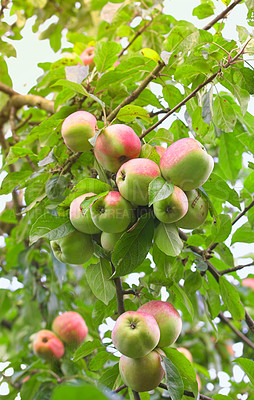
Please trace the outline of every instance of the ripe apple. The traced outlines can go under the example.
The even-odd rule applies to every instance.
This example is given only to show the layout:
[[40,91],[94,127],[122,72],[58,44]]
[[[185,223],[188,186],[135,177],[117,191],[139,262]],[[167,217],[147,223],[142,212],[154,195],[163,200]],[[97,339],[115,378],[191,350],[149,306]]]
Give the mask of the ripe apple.
[[155,148],[159,156],[162,157],[162,156],[166,150],[163,146],[156,145]]
[[147,159],[140,158],[130,160],[123,164],[118,171],[116,177],[116,182],[120,192],[123,197],[133,203],[139,205],[147,205],[149,200],[148,195],[148,189],[149,185],[152,180],[160,175],[160,170],[158,166],[154,161]]
[[92,138],[95,133],[95,128],[97,124],[97,120],[91,113],[84,111],[78,111],[69,115],[64,121],[62,125],[61,132],[65,143],[68,148],[75,152],[84,152],[89,150],[93,147],[88,140],[88,139]]
[[54,240],[50,242],[54,254],[56,258],[60,261],[64,263],[75,264],[82,264],[88,261],[91,257],[93,253],[93,246],[91,238],[89,235],[75,230],[69,234],[59,239]]
[[142,392],[149,391],[155,389],[159,385],[162,380],[164,376],[164,371],[161,365],[161,355],[156,351],[152,351],[144,356],[140,358],[130,358],[123,355],[120,358],[119,366],[120,374],[122,378],[124,383],[133,390],[137,392]]
[[184,138],[175,142],[168,147],[163,155],[161,156],[160,167],[162,175],[166,180],[178,186],[185,191],[195,189],[205,183],[212,171],[214,164],[213,159],[206,151],[203,145],[193,138]]
[[141,149],[141,143],[139,138],[136,134],[133,129],[126,125],[122,124],[114,124],[116,125],[111,125],[102,130],[96,141],[94,149],[94,153],[97,159],[103,167],[107,170],[111,172],[117,172],[121,165],[127,161],[131,159],[136,158],[139,156]]
[[72,311],[67,311],[62,314],[57,316],[54,320],[52,326],[53,331],[66,343],[73,347],[77,347],[83,342],[87,335],[88,329],[85,322],[83,318],[79,313]]
[[192,355],[189,350],[184,347],[177,347],[177,350],[183,354],[192,364],[193,361],[193,359]]
[[115,233],[102,232],[101,235],[101,244],[103,248],[107,251],[113,251],[115,245],[120,238],[122,236],[123,232]]
[[94,56],[94,52],[95,48],[94,46],[89,46],[80,54],[80,58],[82,61],[84,65],[89,65],[93,63]]
[[60,339],[52,332],[49,330],[41,330],[35,334],[33,341],[33,345],[32,343],[34,353],[39,357],[49,361],[52,361],[60,359],[63,356],[64,352],[64,346]]
[[242,280],[242,286],[252,288],[250,289],[254,289],[254,278],[246,278]]
[[164,223],[172,223],[179,220],[181,218],[187,213],[188,209],[188,201],[187,197],[183,191],[179,187],[175,186],[173,192],[167,198],[158,201],[153,204],[154,213],[158,220]]
[[167,302],[156,300],[154,300],[149,302],[142,305],[136,312],[144,312],[152,315],[156,320],[158,324],[160,331],[160,339],[158,345],[161,348],[169,346],[174,343],[177,339],[181,331],[182,325],[182,321],[180,316],[178,312],[173,305]]
[[70,220],[72,224],[78,231],[89,234],[95,234],[100,232],[100,230],[94,223],[91,216],[91,212],[90,207],[84,216],[82,213],[81,203],[85,200],[95,195],[95,193],[86,193],[74,199],[70,205]]
[[188,229],[194,229],[198,227],[203,224],[207,217],[209,205],[207,200],[203,197],[197,189],[185,192],[188,199],[188,210],[186,214],[181,219],[177,221],[177,226],[181,228]]
[[145,312],[127,311],[119,316],[117,320],[111,335],[113,343],[117,350],[127,357],[136,358],[144,357],[156,347],[159,341],[160,335],[160,331],[157,322],[153,316]]
[[91,207],[91,213],[92,219],[96,226],[101,230],[105,232],[114,233],[123,232],[127,228],[130,223],[132,219],[132,207],[130,203],[122,197],[120,193],[115,191],[110,191],[106,196],[95,201]]

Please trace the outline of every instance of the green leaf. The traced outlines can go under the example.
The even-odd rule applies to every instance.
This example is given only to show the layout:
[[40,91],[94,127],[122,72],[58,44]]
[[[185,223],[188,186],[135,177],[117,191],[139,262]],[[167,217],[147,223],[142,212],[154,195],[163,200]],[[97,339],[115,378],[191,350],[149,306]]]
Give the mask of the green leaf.
[[225,277],[221,276],[219,279],[219,283],[221,295],[226,308],[229,310],[235,320],[240,320],[244,319],[245,313],[244,307],[243,306],[240,300],[240,298],[239,294],[237,290]]
[[133,121],[137,118],[143,119],[144,120],[148,122],[151,122],[151,120],[148,114],[148,111],[143,108],[139,106],[133,105],[127,105],[123,107],[122,107],[118,113],[116,117],[118,119],[121,121],[128,123]]
[[191,317],[191,320],[193,320],[194,316],[194,310],[192,304],[190,300],[183,289],[178,285],[175,282],[170,288],[174,293],[179,301],[187,311],[187,315]]
[[250,380],[252,385],[254,385],[254,362],[253,360],[241,357],[233,361],[236,363],[241,367],[246,374]]
[[113,41],[109,41],[105,42],[97,42],[95,46],[95,53],[94,60],[97,70],[101,73],[112,67],[114,63],[118,60],[118,55],[121,50],[121,45]]
[[219,214],[219,221],[217,221],[216,225],[215,222],[212,226],[212,230],[211,231],[212,235],[212,239],[211,239],[214,243],[217,242],[221,242],[225,241],[231,232],[232,228],[232,224],[230,216],[225,214],[221,214],[220,216]]
[[31,171],[26,171],[28,170],[24,171],[13,172],[5,177],[2,183],[0,191],[0,195],[11,193],[13,189],[17,188],[26,181],[27,178],[31,175]]
[[89,265],[86,270],[86,278],[89,285],[92,291],[97,298],[107,305],[112,298],[114,297],[115,293],[115,287],[113,281],[109,280],[112,274],[111,265],[106,259],[100,258],[99,262],[96,264]]
[[208,308],[211,315],[212,320],[213,319],[217,317],[220,311],[221,307],[220,298],[218,294],[212,289],[208,289],[207,292],[207,298]]
[[1,40],[0,43],[0,54],[1,52],[3,56],[4,55],[8,57],[16,57],[16,50],[12,44],[6,42]]
[[163,95],[164,99],[168,104],[169,107],[172,108],[177,104],[178,104],[183,100],[183,96],[178,88],[171,84],[167,84],[163,89]]
[[114,277],[124,276],[132,272],[143,262],[147,255],[152,245],[152,241],[154,232],[154,224],[152,216],[149,212],[140,217],[134,228],[132,228],[128,231],[124,233],[117,243],[114,249],[112,256],[112,261],[115,267],[116,271]]
[[171,195],[173,193],[174,189],[174,185],[167,182],[161,177],[156,177],[149,185],[149,190],[148,188],[149,196],[149,207],[154,203],[161,200],[165,199]]
[[233,131],[237,118],[235,112],[233,108],[227,99],[221,96],[217,95],[214,102],[213,111],[213,119],[215,126],[225,132],[229,132]]
[[212,115],[213,107],[212,103],[213,97],[213,89],[211,86],[211,88],[205,95],[203,100],[202,113],[202,117],[204,122],[208,124],[210,124],[210,123],[212,119]]
[[[95,400],[107,400],[112,397],[107,396],[101,392],[98,388],[93,385],[89,385],[87,384],[85,385],[83,384],[80,386],[61,385],[55,389],[53,393],[52,400],[76,400],[80,399],[91,400],[97,399]],[[120,399],[119,395],[116,398]]]
[[214,14],[214,10],[215,6],[214,5],[210,0],[209,3],[203,3],[193,9],[192,15],[195,16],[197,16],[197,18],[202,19],[206,18]]
[[90,370],[95,371],[96,371],[100,370],[109,359],[111,354],[106,351],[101,351],[93,357],[89,364],[89,366]]
[[233,184],[238,176],[239,171],[242,167],[242,153],[244,148],[240,141],[236,137],[234,133],[223,133],[220,137],[219,158],[219,163],[220,167],[224,174],[225,178],[230,180]]
[[104,348],[104,347],[98,339],[94,339],[93,341],[88,341],[83,343],[76,351],[74,355],[73,361],[75,362],[88,355],[92,353],[95,349]]
[[249,224],[251,223],[247,222],[239,228],[236,231],[233,235],[231,242],[231,244],[238,242],[253,243],[254,239],[254,234],[253,227]]
[[29,237],[30,245],[31,245],[41,238],[44,238],[50,240],[54,240],[58,239],[67,235],[75,230],[70,221],[69,218],[57,217],[46,213],[39,217],[36,221],[32,226]]
[[[116,388],[116,382],[117,382],[120,375],[119,374],[119,363],[116,363],[112,368],[112,366],[107,369],[102,375],[99,380],[99,383],[111,389]],[[119,385],[120,387],[120,384]]]
[[110,191],[106,191],[106,192],[101,193],[88,198],[88,199],[83,200],[83,201],[80,205],[80,206],[82,210],[82,214],[85,215],[91,206],[99,199],[106,196],[109,192]]
[[220,0],[227,6],[230,4],[231,0]]
[[58,175],[52,177],[47,181],[45,186],[45,190],[47,197],[51,200],[62,200],[63,196],[68,184],[68,180],[63,176]]
[[182,396],[184,391],[184,387],[182,379],[180,374],[178,370],[170,359],[166,357],[162,357],[162,366],[165,372],[165,376],[168,389],[169,390],[167,390],[172,400],[177,400],[181,399]]
[[240,210],[240,202],[239,197],[237,193],[234,189],[231,189],[225,180],[224,180],[219,176],[214,173],[212,173],[208,179],[203,185],[203,188],[208,195],[208,196],[212,196],[216,199],[220,199],[224,201],[225,202],[227,201]]
[[155,230],[155,242],[158,248],[163,252],[169,256],[176,256],[180,254],[183,247],[183,243],[181,239],[180,238],[177,227],[173,224],[168,224],[160,223],[156,229]]

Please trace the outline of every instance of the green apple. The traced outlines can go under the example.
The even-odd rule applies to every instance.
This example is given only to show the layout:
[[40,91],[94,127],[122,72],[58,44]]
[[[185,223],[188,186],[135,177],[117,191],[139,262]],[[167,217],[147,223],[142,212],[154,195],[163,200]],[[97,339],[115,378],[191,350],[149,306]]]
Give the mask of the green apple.
[[34,335],[33,342],[32,344],[34,353],[39,357],[49,361],[52,361],[60,359],[63,356],[64,352],[64,346],[60,339],[52,332],[49,330],[41,330]]
[[160,169],[163,177],[168,181],[176,185],[185,191],[188,191],[197,188],[206,182],[212,171],[214,164],[213,159],[206,151],[203,145],[198,141],[192,138],[184,138],[175,142],[168,147],[162,156],[160,162]]
[[130,223],[132,219],[132,207],[130,203],[122,197],[120,193],[115,191],[110,191],[106,196],[99,199],[95,201],[91,207],[91,213],[92,219],[95,224],[98,228],[104,232],[112,233],[116,233],[123,232],[127,228]]
[[160,338],[160,331],[157,323],[154,317],[147,313],[144,312],[128,311],[119,316],[117,320],[111,335],[113,343],[117,350],[127,357],[138,358],[145,356],[157,346]]
[[75,230],[69,234],[59,239],[54,240],[50,242],[54,254],[56,258],[60,261],[64,263],[75,264],[82,264],[88,261],[91,257],[93,253],[93,246],[91,238],[89,235]]
[[160,339],[157,347],[167,347],[174,343],[177,339],[180,334],[182,327],[182,321],[180,316],[178,312],[172,304],[167,302],[156,300],[154,300],[144,304],[139,308],[137,312],[144,312],[149,314],[153,316],[156,320],[160,330]]
[[107,127],[102,130],[96,141],[94,149],[94,153],[97,159],[103,167],[107,170],[111,172],[117,172],[121,165],[127,161],[138,157],[140,153],[141,149],[141,143],[139,138],[136,134],[133,129],[128,126],[124,124],[115,124]]
[[130,160],[123,164],[118,171],[116,177],[116,182],[119,190],[122,196],[126,199],[135,204],[140,205],[147,205],[149,200],[148,192],[148,188],[151,181],[156,177],[160,176],[160,170],[157,164],[153,161],[149,159],[139,158]]
[[57,316],[54,320],[52,326],[53,331],[66,343],[73,347],[79,346],[85,339],[88,333],[88,329],[86,324],[83,318],[79,313],[72,311],[67,311]]
[[159,385],[162,380],[164,376],[164,371],[161,364],[161,355],[156,351],[152,351],[146,355],[140,358],[130,358],[123,355],[120,358],[119,366],[120,374],[122,378],[124,383],[133,390],[137,392],[142,392],[149,391],[155,389]]
[[89,150],[93,147],[88,140],[94,136],[95,132],[95,128],[97,124],[96,118],[90,113],[85,111],[76,111],[68,116],[64,121],[62,125],[61,132],[65,143],[68,148],[75,152],[84,152]]
[[95,195],[95,193],[86,193],[74,199],[70,205],[70,220],[72,224],[78,231],[89,234],[95,234],[100,232],[100,230],[94,223],[92,219],[91,214],[90,207],[88,210],[85,215],[82,213],[81,204],[84,200],[89,198]]
[[177,226],[184,229],[193,229],[197,228],[203,224],[207,218],[209,205],[207,201],[197,189],[185,192],[188,200],[188,210],[186,214],[181,219],[176,222]]
[[107,251],[113,251],[115,245],[120,238],[122,236],[123,232],[115,233],[102,232],[101,237],[101,244],[103,248]]
[[172,223],[179,220],[181,218],[187,213],[188,209],[188,200],[186,195],[181,189],[175,186],[173,192],[166,198],[158,201],[153,204],[154,213],[158,220],[164,223]]

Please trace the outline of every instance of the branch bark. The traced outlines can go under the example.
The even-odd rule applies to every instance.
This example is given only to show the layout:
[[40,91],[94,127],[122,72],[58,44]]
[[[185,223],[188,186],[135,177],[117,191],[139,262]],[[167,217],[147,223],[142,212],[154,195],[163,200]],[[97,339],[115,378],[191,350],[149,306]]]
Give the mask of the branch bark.
[[[120,277],[118,277],[113,279],[115,284],[116,290],[117,305],[118,309],[118,313],[121,314],[125,312],[124,299],[123,297],[124,293],[122,285],[122,282]],[[116,272],[115,271],[115,268],[113,264],[114,263],[111,263],[112,269],[112,273]]]
[[243,0],[236,0],[229,6],[217,16],[209,23],[204,27],[203,26],[203,30],[208,30],[220,20],[226,17],[229,12],[237,5]]
[[229,326],[229,327],[241,340],[242,341],[246,344],[253,349],[254,349],[254,343],[247,338],[243,333],[234,326],[228,318],[224,316],[222,312],[220,312],[219,315],[218,315],[221,320],[222,321]]
[[234,267],[230,268],[220,271],[219,270],[220,275],[222,275],[237,271],[242,269],[246,267],[252,266],[254,265],[254,261],[250,263],[245,265],[241,265]]
[[232,223],[233,226],[241,217],[247,213],[249,209],[251,209],[254,205],[254,199],[250,204],[249,206],[245,207],[243,211],[240,213],[238,215],[234,220]]
[[[195,398],[195,396],[193,392],[186,390],[184,390],[184,394],[185,396]],[[213,400],[213,399],[204,395],[200,394],[199,397],[199,399],[204,400]],[[166,384],[160,383],[159,386],[160,387],[166,390],[168,390],[168,388]]]

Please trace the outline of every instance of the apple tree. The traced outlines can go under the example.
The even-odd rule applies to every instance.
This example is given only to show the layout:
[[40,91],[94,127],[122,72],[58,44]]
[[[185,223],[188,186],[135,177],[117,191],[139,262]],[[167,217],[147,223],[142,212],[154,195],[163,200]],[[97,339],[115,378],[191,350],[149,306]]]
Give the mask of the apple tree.
[[[0,126],[1,164],[0,267],[0,335],[1,371],[0,392],[5,400],[88,399],[200,399],[207,400],[254,399],[254,272],[253,234],[254,214],[254,126],[253,105],[254,83],[253,58],[254,0],[220,0],[178,1],[193,14],[191,21],[174,17],[176,2],[151,0],[108,0],[72,1],[39,0],[15,1],[2,0],[0,8]],[[15,57],[17,42],[22,40],[23,30],[32,20],[32,31],[43,41],[48,41],[58,58],[56,62],[39,62],[41,72],[36,84],[24,95],[13,88],[9,59]],[[231,15],[240,15],[244,26],[232,24]],[[131,336],[126,355],[119,356],[126,351],[124,342]],[[162,335],[167,339],[172,328],[174,339],[162,341]],[[157,312],[150,304],[163,304]]]

